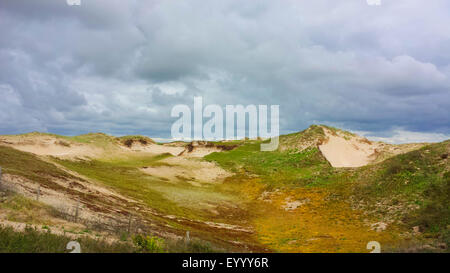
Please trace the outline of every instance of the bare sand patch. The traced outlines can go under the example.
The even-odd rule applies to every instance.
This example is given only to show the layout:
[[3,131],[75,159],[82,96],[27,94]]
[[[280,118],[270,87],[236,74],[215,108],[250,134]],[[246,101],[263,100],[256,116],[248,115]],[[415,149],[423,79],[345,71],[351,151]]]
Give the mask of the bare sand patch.
[[327,138],[324,143],[318,146],[323,155],[330,163],[334,167],[358,167],[366,165],[373,161],[376,157],[377,149],[380,146],[377,144],[356,136],[344,136],[334,133],[334,134],[329,130],[324,128],[325,133]]
[[201,183],[217,183],[222,181],[231,174],[218,166],[212,162],[208,162],[195,159],[191,159],[184,157],[172,157],[159,161],[162,163],[168,165],[152,166],[140,169],[147,174],[161,178],[161,179],[173,182],[181,181],[185,181],[197,186]]
[[140,152],[145,152],[155,154],[171,153],[173,156],[177,156],[182,152],[184,151],[184,147],[174,146],[165,145],[153,144],[149,144],[133,143],[132,147],[121,146],[122,149],[127,151]]
[[200,158],[210,154],[214,152],[221,152],[222,150],[218,148],[212,147],[196,147],[191,151],[185,151],[184,153],[180,154],[180,156],[189,157],[196,157]]
[[359,167],[382,161],[390,157],[424,147],[425,143],[400,144],[400,145],[389,144],[377,141],[370,141],[365,138],[340,130],[332,131],[328,128],[322,127],[325,134],[325,139],[318,147],[323,155],[330,163],[334,167]]

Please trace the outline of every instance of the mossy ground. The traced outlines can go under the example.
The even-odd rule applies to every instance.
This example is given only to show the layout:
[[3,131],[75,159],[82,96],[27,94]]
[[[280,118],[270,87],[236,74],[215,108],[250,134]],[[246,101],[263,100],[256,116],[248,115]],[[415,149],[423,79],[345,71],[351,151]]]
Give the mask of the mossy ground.
[[[383,246],[395,244],[397,238],[395,234],[396,230],[391,227],[389,231],[379,232],[373,230],[364,222],[370,220],[359,211],[355,211],[345,202],[341,200],[327,200],[329,193],[321,189],[312,188],[287,191],[275,196],[270,204],[260,204],[261,215],[255,219],[255,226],[262,243],[279,252],[299,252],[303,253],[318,252],[368,252],[366,246],[369,241],[378,241]],[[284,210],[287,198],[294,200],[307,200],[307,203],[293,210]],[[377,222],[373,218],[371,222]]]

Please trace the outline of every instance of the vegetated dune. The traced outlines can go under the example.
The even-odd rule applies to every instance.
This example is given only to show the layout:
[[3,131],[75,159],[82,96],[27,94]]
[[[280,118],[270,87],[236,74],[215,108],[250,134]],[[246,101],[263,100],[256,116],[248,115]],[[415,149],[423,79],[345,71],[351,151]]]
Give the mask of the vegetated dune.
[[216,145],[206,141],[178,142],[158,144],[150,138],[143,136],[130,136],[116,137],[100,133],[93,133],[72,137],[67,137],[50,134],[35,132],[21,135],[10,135],[0,136],[0,145],[5,145],[23,151],[43,156],[52,156],[60,158],[72,159],[77,158],[97,158],[113,154],[130,153],[141,153],[158,154],[169,153],[174,156],[178,156],[200,158],[214,152],[218,152],[234,148],[234,145]]
[[178,153],[179,156],[190,157],[203,157],[214,152],[219,152],[223,150],[223,148],[218,147],[212,143],[211,142],[201,141],[193,141],[185,146],[183,151],[179,154]]
[[[237,210],[235,196],[225,193],[213,191],[208,185],[219,183],[230,174],[214,163],[203,161],[198,157],[218,150],[201,144],[195,151],[186,147],[198,145],[181,142],[162,144],[157,144],[149,138],[139,136],[115,137],[99,133],[70,137],[39,133],[19,135],[0,136],[0,164],[3,174],[3,181],[0,193],[0,208],[3,202],[12,202],[14,196],[3,197],[5,189],[28,200],[39,199],[39,203],[49,208],[42,223],[56,231],[55,223],[76,231],[97,228],[114,233],[106,237],[117,237],[117,233],[129,229],[129,216],[133,218],[133,232],[141,232],[178,240],[182,239],[186,229],[199,239],[208,238],[220,246],[224,245],[234,250],[247,248],[248,238],[237,243],[232,241],[238,238],[249,237],[248,226],[237,226],[234,221],[225,221],[221,218]],[[11,226],[20,226],[21,220],[33,214],[31,206],[28,211],[0,210],[0,223]],[[206,222],[199,216],[205,214],[215,216]],[[211,239],[211,234],[221,233],[219,237]],[[12,213],[21,217],[11,218]],[[78,220],[73,224],[75,213]],[[30,224],[37,224],[35,218]]]
[[32,153],[38,155],[72,158],[79,157],[95,157],[99,155],[103,152],[100,148],[84,143],[80,143],[63,139],[52,135],[35,133],[15,136],[0,136],[0,144],[11,147],[21,151]]
[[[132,212],[134,219],[144,223],[149,220],[143,217],[147,213],[152,213],[152,210],[139,201],[119,193],[116,189],[108,187],[99,182],[82,176],[59,165],[46,161],[42,156],[38,156],[0,145],[0,165],[3,171],[0,190],[25,197],[27,201],[22,201],[26,206],[19,204],[13,206],[9,205],[2,206],[5,199],[0,200],[0,223],[20,222],[23,218],[28,223],[35,212],[30,201],[43,206],[49,211],[44,218],[40,217],[38,221],[53,227],[57,224],[66,228],[75,226],[79,229],[86,229],[86,227],[99,226],[105,231],[119,224],[126,225],[129,216]],[[167,229],[160,228],[157,233],[173,234]],[[11,195],[7,200],[15,197]],[[39,200],[38,203],[32,200]]]

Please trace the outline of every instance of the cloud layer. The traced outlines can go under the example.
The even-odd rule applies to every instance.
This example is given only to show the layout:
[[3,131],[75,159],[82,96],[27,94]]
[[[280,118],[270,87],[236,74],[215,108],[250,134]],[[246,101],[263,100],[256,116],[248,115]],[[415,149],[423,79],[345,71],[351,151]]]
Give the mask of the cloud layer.
[[0,95],[0,134],[21,133],[36,130],[67,134],[77,134],[95,131],[117,134],[144,134],[156,137],[169,137],[171,124],[170,109],[178,103],[193,104],[193,96],[202,96],[206,104],[280,104],[280,128],[283,133],[301,130],[313,123],[323,123],[358,131],[367,131],[377,137],[389,137],[408,132],[445,136],[450,134],[450,12],[450,3],[445,0],[427,1],[412,0],[382,1],[381,6],[370,6],[363,0],[341,1],[324,0],[310,1],[174,1],[159,1],[81,0],[81,6],[69,6],[62,0],[27,1],[23,0],[4,0],[0,5]]

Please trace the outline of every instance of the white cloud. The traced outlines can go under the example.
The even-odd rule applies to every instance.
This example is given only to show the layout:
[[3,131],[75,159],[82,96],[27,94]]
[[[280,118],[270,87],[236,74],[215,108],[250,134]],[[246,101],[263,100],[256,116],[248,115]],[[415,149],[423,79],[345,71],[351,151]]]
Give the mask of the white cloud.
[[402,129],[395,129],[385,134],[389,136],[381,137],[372,132],[368,132],[354,131],[356,133],[366,137],[370,140],[376,141],[380,141],[388,143],[396,144],[409,143],[420,143],[441,142],[450,139],[450,134],[434,133],[415,132],[409,131]]

